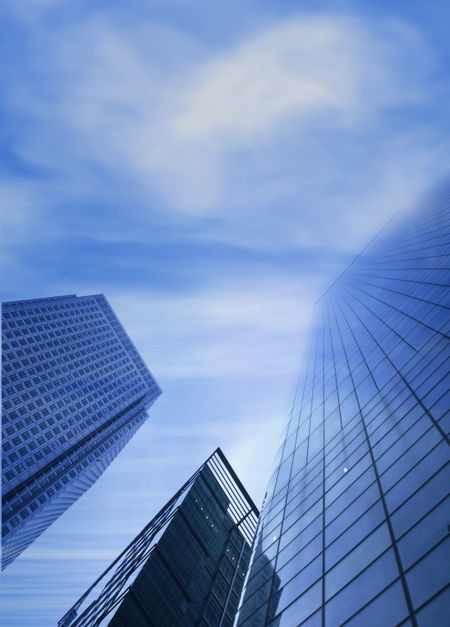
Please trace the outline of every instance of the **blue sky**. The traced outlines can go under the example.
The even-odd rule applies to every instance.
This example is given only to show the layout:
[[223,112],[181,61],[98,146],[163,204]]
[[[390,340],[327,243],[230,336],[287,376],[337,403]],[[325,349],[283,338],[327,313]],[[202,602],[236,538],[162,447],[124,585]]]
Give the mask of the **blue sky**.
[[7,627],[53,625],[89,584],[214,448],[220,444],[257,502],[262,498],[278,437],[300,367],[313,304],[323,290],[396,210],[406,210],[448,173],[450,44],[447,29],[450,7],[447,1],[302,1],[143,1],[3,0],[0,23],[2,88],[0,94],[0,205],[2,213],[2,283],[4,300],[70,293],[105,293],[164,390],[148,421],[97,484],[3,574],[2,621]]

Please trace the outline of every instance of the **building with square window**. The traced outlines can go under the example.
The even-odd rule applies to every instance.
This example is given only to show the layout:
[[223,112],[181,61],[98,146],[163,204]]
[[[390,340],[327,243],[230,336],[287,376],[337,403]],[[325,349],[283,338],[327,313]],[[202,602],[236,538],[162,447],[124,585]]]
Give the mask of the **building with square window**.
[[161,391],[103,294],[84,297],[64,296],[3,303],[2,309],[2,384],[3,388],[2,457],[2,568],[9,564],[97,480],[114,458],[148,417],[147,411]]

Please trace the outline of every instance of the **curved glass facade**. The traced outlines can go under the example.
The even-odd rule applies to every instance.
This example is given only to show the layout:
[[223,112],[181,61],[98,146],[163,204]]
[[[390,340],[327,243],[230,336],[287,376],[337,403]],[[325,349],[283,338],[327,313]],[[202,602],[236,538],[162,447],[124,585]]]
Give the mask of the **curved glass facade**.
[[393,625],[436,626],[448,624],[450,543],[449,532],[449,370],[449,200],[429,205],[424,211],[398,219],[366,248],[320,299],[305,374],[301,379],[267,491],[251,565],[236,625],[243,627],[275,626],[280,627],[358,625]]

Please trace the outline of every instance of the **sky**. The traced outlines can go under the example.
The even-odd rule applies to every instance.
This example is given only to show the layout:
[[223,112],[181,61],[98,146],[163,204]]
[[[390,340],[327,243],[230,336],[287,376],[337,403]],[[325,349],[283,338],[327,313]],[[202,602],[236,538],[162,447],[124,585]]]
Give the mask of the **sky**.
[[282,425],[288,412],[317,298],[395,212],[411,210],[448,173],[449,131],[450,4],[446,1],[257,0],[126,0],[3,0],[0,10],[0,178],[2,301],[66,294],[105,294],[163,390],[148,420],[97,483],[3,573],[2,580],[2,626],[53,626],[86,588],[218,445],[222,448],[256,502],[261,504]]

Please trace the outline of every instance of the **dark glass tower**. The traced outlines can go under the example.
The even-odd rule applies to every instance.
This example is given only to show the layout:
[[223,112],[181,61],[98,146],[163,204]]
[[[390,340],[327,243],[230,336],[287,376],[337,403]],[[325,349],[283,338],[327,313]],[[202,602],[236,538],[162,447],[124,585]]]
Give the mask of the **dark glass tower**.
[[204,463],[59,622],[60,627],[82,627],[106,625],[115,627],[232,627],[249,562],[259,512],[221,451],[217,449],[209,459]]
[[147,418],[147,410],[160,393],[160,389],[103,295],[79,297],[65,296],[4,303],[2,319],[2,351],[3,414],[2,435],[3,452],[2,467],[2,529],[3,569],[12,561],[93,484]]
[[449,454],[449,277],[450,202],[430,202],[424,211],[399,219],[376,238],[324,294],[317,305],[318,311],[305,372],[300,382],[270,480],[237,625],[243,627],[390,626],[399,625],[433,627],[448,625],[450,613],[449,586],[450,563]]

